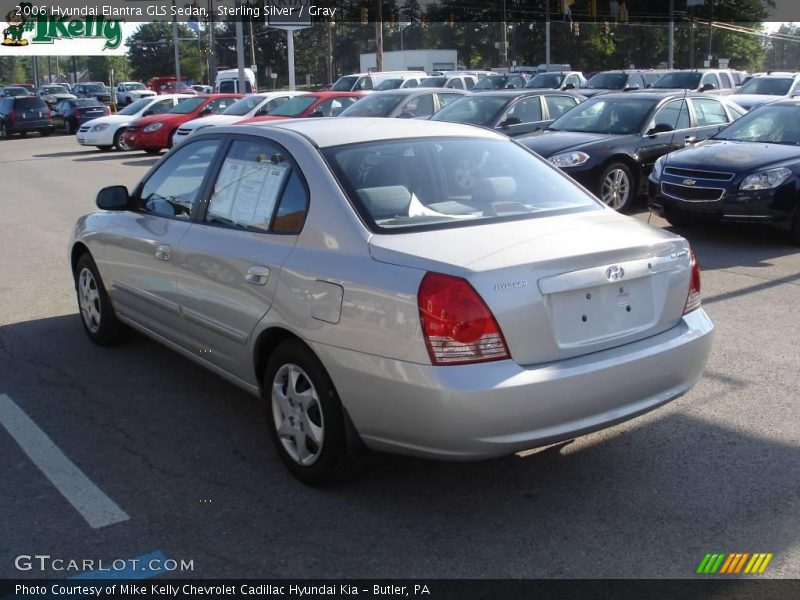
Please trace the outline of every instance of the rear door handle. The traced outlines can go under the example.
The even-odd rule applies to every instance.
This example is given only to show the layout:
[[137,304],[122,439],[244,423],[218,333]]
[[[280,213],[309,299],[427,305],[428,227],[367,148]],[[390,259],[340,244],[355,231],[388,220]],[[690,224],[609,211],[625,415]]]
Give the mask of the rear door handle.
[[262,286],[266,284],[268,280],[270,272],[269,267],[254,265],[249,268],[245,277],[245,281],[250,284]]
[[157,260],[166,261],[170,261],[171,251],[171,246],[164,244],[159,244],[156,248],[154,256]]

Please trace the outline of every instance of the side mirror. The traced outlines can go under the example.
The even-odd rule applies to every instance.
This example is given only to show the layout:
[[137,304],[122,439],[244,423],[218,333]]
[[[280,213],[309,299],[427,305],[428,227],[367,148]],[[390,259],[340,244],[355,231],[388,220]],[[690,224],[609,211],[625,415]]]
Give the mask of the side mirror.
[[649,129],[646,133],[646,135],[651,136],[661,133],[671,132],[675,129],[672,126],[666,123],[660,123]]
[[125,186],[117,185],[103,188],[97,193],[96,202],[97,207],[103,210],[120,211],[128,209],[130,202],[130,196],[128,190]]
[[210,108],[204,108],[199,114],[200,117],[208,116],[212,114],[212,112]]
[[325,116],[323,112],[319,110],[317,110],[308,115],[311,117],[323,117]]
[[397,118],[408,119],[414,118],[413,114],[407,111],[402,111],[397,117]]
[[521,119],[517,117],[512,116],[507,118],[498,124],[498,127],[503,128],[507,128],[511,126],[521,124]]
[[149,108],[143,112],[142,116],[148,116],[154,114],[155,114],[152,108]]
[[567,83],[564,87],[565,90],[570,90],[575,89],[576,86],[575,85],[571,83]]
[[268,111],[269,112],[267,108],[261,108],[256,112],[254,116],[256,117],[268,115]]
[[700,91],[703,92],[712,90],[717,89],[715,85],[711,83],[707,83],[702,86],[702,87]]
[[632,91],[639,90],[640,88],[639,84],[633,84],[626,86],[624,89],[624,91]]

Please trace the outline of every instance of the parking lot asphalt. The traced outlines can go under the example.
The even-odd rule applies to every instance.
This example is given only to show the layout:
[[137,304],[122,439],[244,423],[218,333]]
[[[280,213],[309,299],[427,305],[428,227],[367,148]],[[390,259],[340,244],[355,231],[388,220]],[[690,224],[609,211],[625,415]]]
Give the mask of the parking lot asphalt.
[[692,577],[706,552],[774,552],[764,577],[800,577],[800,280],[800,251],[775,230],[746,227],[704,227],[677,231],[691,240],[703,269],[703,304],[717,326],[714,350],[703,378],[690,393],[655,412],[560,447],[478,463],[452,464],[381,455],[370,456],[358,477],[335,488],[309,489],[289,477],[271,446],[259,401],[147,338],[136,334],[124,345],[106,349],[93,346],[81,330],[67,258],[67,243],[76,217],[93,210],[96,190],[110,184],[134,185],[158,159],[141,153],[101,152],[79,146],[72,136],[0,140],[2,231],[0,238],[0,399],[5,395],[101,493],[83,501],[111,502],[109,524],[94,527],[36,463],[17,437],[0,425],[0,577],[62,577],[62,572],[17,571],[13,560],[19,555],[47,554],[65,559],[113,561],[158,552],[171,559],[194,561],[189,577],[581,577]]

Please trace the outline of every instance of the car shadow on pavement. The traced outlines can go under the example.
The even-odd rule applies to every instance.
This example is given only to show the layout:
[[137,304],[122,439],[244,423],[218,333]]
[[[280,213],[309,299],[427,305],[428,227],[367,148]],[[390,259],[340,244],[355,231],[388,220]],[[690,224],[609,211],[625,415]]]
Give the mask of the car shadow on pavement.
[[45,154],[37,154],[33,155],[33,158],[55,158],[75,156],[85,156],[94,154],[98,154],[102,151],[95,149],[85,150],[62,152],[51,153]]
[[[64,523],[41,509],[42,497],[27,503],[12,499],[7,519],[37,523],[35,539],[5,540],[21,546],[41,540],[54,555],[73,555],[80,543],[107,543],[105,553],[113,556],[125,536],[134,536],[140,546],[190,548],[208,576],[322,577],[691,577],[706,552],[774,552],[773,568],[780,567],[782,553],[798,544],[800,448],[792,439],[795,424],[765,433],[764,428],[739,427],[713,416],[752,410],[741,398],[759,396],[761,383],[718,373],[687,396],[651,414],[563,446],[481,462],[447,463],[379,454],[368,454],[358,475],[332,488],[307,488],[291,478],[269,443],[261,402],[164,347],[136,333],[123,345],[99,349],[85,338],[77,314],[10,324],[0,330],[0,393],[9,394],[79,467],[131,516],[130,522],[97,534],[66,532]],[[777,419],[785,408],[765,397],[758,412]]]
[[120,163],[121,164],[127,166],[146,167],[150,167],[154,165],[159,161],[161,157],[157,157],[153,158],[152,157],[148,158],[137,159],[131,160]]

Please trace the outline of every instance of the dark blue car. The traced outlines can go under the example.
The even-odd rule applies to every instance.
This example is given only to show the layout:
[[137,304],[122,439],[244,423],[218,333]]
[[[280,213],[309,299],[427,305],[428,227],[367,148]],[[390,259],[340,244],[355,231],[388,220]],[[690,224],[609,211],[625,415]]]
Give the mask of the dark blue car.
[[677,227],[701,221],[726,221],[771,223],[787,229],[794,243],[800,244],[800,120],[800,100],[786,100],[756,108],[703,143],[671,153],[657,160],[647,182],[650,208]]

